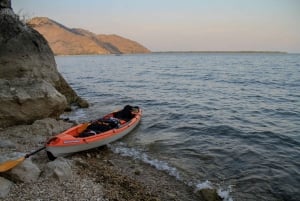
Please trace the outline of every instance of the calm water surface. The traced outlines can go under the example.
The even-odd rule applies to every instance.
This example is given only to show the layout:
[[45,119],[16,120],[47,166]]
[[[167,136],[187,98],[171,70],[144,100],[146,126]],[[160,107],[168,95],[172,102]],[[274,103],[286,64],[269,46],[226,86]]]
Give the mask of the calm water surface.
[[117,108],[122,108],[125,104],[137,105],[143,108],[144,114],[142,123],[137,130],[118,142],[114,143],[111,147],[115,152],[137,158],[151,164],[160,170],[165,171],[192,186],[196,188],[205,185],[214,187],[229,200],[300,200],[300,55],[294,54],[198,54],[194,53],[186,54],[167,54],[82,56],[72,56],[56,57],[58,69],[79,95],[91,102],[91,107],[87,109],[80,109],[66,115],[72,119],[80,122],[97,118]]

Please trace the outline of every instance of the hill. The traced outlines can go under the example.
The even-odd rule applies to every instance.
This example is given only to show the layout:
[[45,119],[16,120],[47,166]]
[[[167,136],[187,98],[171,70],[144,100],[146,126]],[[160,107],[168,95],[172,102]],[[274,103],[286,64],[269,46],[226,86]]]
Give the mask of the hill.
[[148,49],[136,42],[122,37],[117,35],[106,35],[102,34],[98,35],[91,32],[83,29],[73,28],[69,28],[63,25],[48,18],[44,17],[36,17],[31,19],[27,24],[43,35],[48,42],[54,54],[59,55],[69,55],[92,54],[123,54],[146,53],[151,53]]

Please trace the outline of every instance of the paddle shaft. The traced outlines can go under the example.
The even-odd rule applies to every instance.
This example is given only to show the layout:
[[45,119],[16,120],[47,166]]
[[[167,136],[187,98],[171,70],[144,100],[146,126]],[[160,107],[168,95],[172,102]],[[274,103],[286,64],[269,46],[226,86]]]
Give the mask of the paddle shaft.
[[13,168],[24,161],[27,158],[34,154],[35,154],[40,151],[46,148],[47,147],[42,147],[38,149],[28,154],[27,154],[24,156],[15,160],[9,160],[0,164],[0,172],[5,172]]
[[45,149],[47,147],[43,146],[45,147],[42,147],[30,153],[25,155],[25,158],[27,158]]

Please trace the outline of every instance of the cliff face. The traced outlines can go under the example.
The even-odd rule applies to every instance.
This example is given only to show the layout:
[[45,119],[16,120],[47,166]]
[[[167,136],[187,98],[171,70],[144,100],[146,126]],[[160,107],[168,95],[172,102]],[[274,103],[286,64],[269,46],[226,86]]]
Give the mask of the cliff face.
[[38,17],[31,19],[28,23],[28,25],[35,29],[45,37],[49,44],[54,54],[61,55],[93,54],[120,54],[124,53],[128,54],[133,53],[149,53],[149,50],[138,43],[124,38],[116,35],[97,35],[86,30],[80,29],[71,29],[48,18],[42,17]]
[[114,48],[111,52],[112,53],[121,53],[133,54],[136,53],[149,53],[150,51],[136,42],[122,37],[117,35],[109,35],[99,34],[101,35],[97,35],[97,39],[105,44],[105,47],[114,47],[116,52],[114,52]]
[[83,106],[87,106],[87,103],[80,98],[67,83],[63,77],[58,73],[53,53],[48,45],[47,41],[35,30],[23,24],[11,9],[11,5],[9,0],[0,0],[0,11],[0,100],[0,128],[23,123],[30,123],[37,119],[48,117],[58,117],[66,108],[70,104],[75,102],[79,103]]

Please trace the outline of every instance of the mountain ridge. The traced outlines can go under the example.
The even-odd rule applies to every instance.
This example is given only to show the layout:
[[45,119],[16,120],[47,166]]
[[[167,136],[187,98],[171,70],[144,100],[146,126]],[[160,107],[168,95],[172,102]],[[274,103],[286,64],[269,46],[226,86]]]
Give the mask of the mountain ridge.
[[55,55],[70,55],[93,54],[125,54],[146,53],[150,53],[151,51],[137,42],[123,37],[115,34],[108,35],[104,34],[96,34],[84,29],[78,28],[70,28],[51,19],[46,17],[35,17],[28,21],[27,24],[34,29],[44,36],[50,46],[52,50]]

